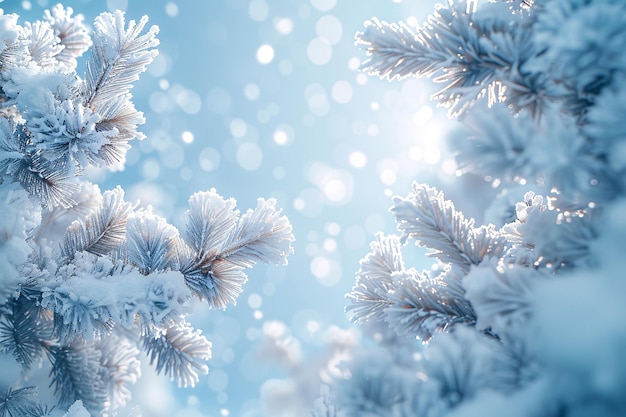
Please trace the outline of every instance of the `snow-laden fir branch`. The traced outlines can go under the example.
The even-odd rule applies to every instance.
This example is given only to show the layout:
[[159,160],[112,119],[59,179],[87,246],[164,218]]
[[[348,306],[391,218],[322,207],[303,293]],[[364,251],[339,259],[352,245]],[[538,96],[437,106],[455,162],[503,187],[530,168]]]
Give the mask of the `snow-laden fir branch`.
[[56,391],[60,398],[60,406],[68,407],[77,401],[81,401],[85,408],[93,415],[98,415],[107,409],[114,409],[125,404],[130,398],[130,385],[134,384],[141,374],[138,357],[139,351],[134,345],[124,338],[116,336],[86,343],[82,342],[75,342],[63,347],[52,346],[48,351],[53,365],[51,370],[52,382]]
[[[80,180],[80,176],[89,165],[122,165],[130,139],[144,136],[136,130],[145,120],[131,101],[131,86],[156,55],[156,26],[145,30],[147,17],[126,24],[123,12],[103,13],[96,20],[92,39],[80,15],[73,15],[73,10],[56,4],[41,21],[19,25],[17,15],[0,15],[0,228],[0,352],[12,356],[28,378],[30,371],[47,359],[51,364],[50,378],[61,410],[71,407],[65,417],[112,415],[130,399],[130,387],[140,376],[138,343],[149,354],[156,368],[185,386],[194,385],[208,368],[204,362],[210,358],[210,343],[183,320],[190,313],[192,297],[208,299],[210,306],[222,308],[236,300],[247,278],[243,270],[259,263],[285,264],[293,239],[291,225],[272,199],[258,199],[257,207],[240,216],[233,200],[222,199],[214,190],[191,197],[188,226],[181,238],[178,230],[148,208],[138,210],[124,199],[124,191],[119,187],[101,194],[98,187]],[[23,378],[7,391],[1,386],[3,412],[41,416],[50,414],[47,408],[37,405],[31,414],[19,393],[31,395],[34,391],[22,390]],[[84,80],[75,74],[76,59],[93,44]]]
[[165,219],[155,214],[150,210],[144,210],[133,213],[127,220],[126,225],[126,241],[127,255],[129,262],[136,266],[143,274],[147,275],[154,271],[163,271],[169,268],[173,267],[173,263],[176,257],[176,243],[178,236],[178,230],[167,223]]
[[425,343],[430,341],[432,337],[438,333],[450,331],[456,324],[475,325],[476,315],[471,305],[464,297],[464,291],[460,284],[461,275],[457,271],[449,270],[434,278],[416,274],[415,271],[410,270],[404,273],[395,275],[393,288],[388,294],[388,298],[391,303],[385,310],[385,319],[396,333],[400,335],[408,335],[418,338]]
[[356,275],[356,282],[351,292],[347,296],[353,303],[345,308],[350,313],[353,321],[358,322],[363,322],[371,320],[382,321],[385,317],[385,309],[392,304],[387,295],[393,284],[393,274],[405,270],[402,259],[401,244],[396,236],[384,236],[379,232],[376,241],[370,243],[371,252],[360,261],[360,268]]
[[[599,141],[592,125],[580,127],[580,122],[574,117],[563,113],[560,107],[554,105],[544,106],[541,119],[537,120],[528,111],[520,111],[513,118],[509,108],[502,103],[487,110],[484,106],[475,106],[464,119],[464,129],[452,136],[451,143],[456,153],[456,160],[462,172],[469,172],[489,178],[495,185],[506,183],[536,184],[540,187],[544,187],[562,202],[585,202],[609,200],[623,190],[621,169],[614,169],[605,162],[608,157],[606,147],[610,142],[611,132]],[[591,121],[598,113],[592,110]],[[589,132],[593,135],[591,139],[587,136]]]
[[136,382],[141,373],[138,357],[139,351],[131,342],[122,337],[114,336],[107,338],[86,343],[77,341],[65,346],[50,346],[49,355],[53,366],[51,371],[52,383],[60,399],[60,405],[66,407],[80,400],[92,415],[98,415],[106,409],[114,409],[124,405],[130,398],[130,386]]
[[142,337],[142,349],[149,355],[151,364],[155,364],[157,372],[163,372],[172,380],[176,380],[179,386],[186,387],[193,387],[198,382],[200,374],[205,374],[209,371],[204,361],[211,358],[211,343],[203,336],[201,331],[193,329],[185,323],[179,323],[171,326],[161,332],[154,334],[147,334]]
[[97,349],[101,352],[100,368],[104,386],[108,389],[106,407],[110,409],[116,409],[125,405],[132,398],[131,385],[135,384],[141,375],[140,362],[138,357],[140,352],[136,345],[125,338],[115,335],[114,336],[101,339],[96,344]]
[[432,97],[450,109],[451,116],[456,116],[467,110],[478,98],[488,95],[490,104],[504,100],[507,80],[514,79],[518,84],[527,81],[519,75],[519,67],[529,58],[531,47],[530,39],[524,28],[521,14],[515,23],[503,18],[502,12],[507,11],[513,17],[506,3],[481,3],[475,11],[477,1],[449,1],[447,6],[440,6],[422,27],[412,28],[405,23],[391,24],[374,18],[367,22],[365,31],[356,34],[356,44],[367,52],[369,58],[361,65],[362,69],[370,74],[389,79],[402,79],[408,77],[432,77],[435,82],[446,85]]
[[209,192],[196,193],[189,198],[189,209],[187,212],[187,222],[184,237],[186,242],[199,259],[211,261],[216,258],[218,253],[221,251],[230,232],[237,222],[239,217],[239,212],[236,208],[236,203],[234,199],[225,199],[217,194],[214,189]]
[[179,255],[181,259],[181,270],[189,286],[199,297],[207,300],[212,307],[225,308],[228,303],[233,303],[242,290],[242,285],[248,280],[243,270],[259,263],[284,264],[287,256],[291,252],[292,228],[286,217],[281,215],[281,211],[275,208],[275,200],[258,199],[257,208],[248,210],[241,218],[233,200],[225,200],[213,190],[207,192],[195,193],[189,200],[189,205],[187,227],[183,235],[184,241],[179,244]]
[[10,388],[0,388],[0,417],[15,417],[19,416],[26,417],[42,417],[46,414],[42,413],[41,405],[39,404],[37,392],[34,387],[26,387],[15,390],[9,387]]
[[16,181],[20,182],[25,189],[31,194],[39,197],[50,208],[57,206],[67,207],[72,204],[71,196],[77,188],[66,171],[63,163],[53,162],[46,159],[41,151],[36,151],[31,141],[32,134],[24,124],[18,123],[14,117],[0,118],[0,169],[3,175],[9,175]]
[[77,63],[76,58],[81,56],[91,45],[91,39],[83,22],[84,19],[82,15],[72,16],[74,10],[70,7],[64,7],[60,4],[57,4],[50,9],[44,12],[44,18],[51,26],[54,31],[55,36],[59,39],[59,44],[63,49],[55,56],[56,60],[63,64],[69,70],[75,70]]
[[111,132],[106,134],[108,142],[99,149],[99,157],[109,166],[121,163],[128,148],[127,142],[135,137],[142,139],[144,136],[136,131],[137,125],[144,123],[143,114],[135,110],[134,106],[130,100],[132,84],[146,68],[158,53],[155,48],[159,43],[157,39],[158,27],[152,26],[146,33],[142,34],[148,19],[145,15],[139,22],[131,20],[125,29],[124,14],[116,10],[115,14],[103,13],[95,20],[92,53],[87,65],[82,95],[84,106],[91,109],[101,117],[96,126],[96,130],[102,132]]
[[132,209],[132,204],[124,201],[124,191],[118,187],[113,190],[105,192],[100,207],[83,221],[77,220],[68,228],[65,234],[62,247],[62,257],[66,262],[72,259],[76,253],[84,251],[101,256],[109,254],[121,245],[125,238],[127,218]]
[[457,324],[473,325],[477,318],[470,304],[464,297],[464,291],[461,285],[462,273],[455,269],[446,269],[434,279],[424,273],[420,274],[413,269],[405,269],[402,257],[400,240],[395,236],[384,236],[379,234],[376,241],[370,245],[372,251],[362,260],[353,289],[347,296],[352,302],[346,308],[354,322],[361,323],[369,321],[385,321],[397,334],[413,336],[427,343],[437,332],[447,331]]
[[229,234],[222,251],[217,257],[244,268],[250,268],[258,263],[282,265],[287,264],[286,256],[292,251],[290,246],[293,239],[291,225],[286,216],[281,215],[281,210],[277,209],[275,199],[265,199],[259,198],[257,202],[257,206],[253,209],[248,209],[245,214],[241,216],[236,226]]
[[510,244],[503,257],[504,262],[508,264],[522,264],[536,268],[547,268],[554,271],[566,267],[582,266],[589,262],[589,244],[597,235],[593,222],[596,217],[597,210],[587,206],[581,209],[576,206],[561,208],[549,206],[550,201],[545,201],[543,196],[528,191],[524,196],[524,200],[516,204],[516,220],[504,225],[500,231],[503,237]]
[[125,29],[124,14],[120,10],[113,13],[102,13],[95,19],[94,28],[92,54],[87,64],[87,70],[84,83],[84,104],[88,107],[93,107],[97,112],[103,103],[110,101],[112,97],[129,94],[133,82],[139,79],[139,75],[158,53],[155,49],[159,42],[156,37],[158,30],[158,26],[152,26],[145,35],[142,32],[148,20],[147,16],[143,16],[139,22],[130,21]]
[[[452,109],[469,110],[462,121],[470,127],[455,139],[461,172],[480,176],[502,191],[488,215],[498,211],[500,229],[485,226],[477,244],[473,235],[478,229],[435,190],[419,185],[408,198],[396,197],[392,210],[404,241],[412,237],[447,267],[435,280],[393,262],[377,242],[362,262],[348,309],[360,322],[371,322],[413,336],[419,321],[430,323],[433,337],[423,350],[412,350],[418,368],[407,374],[389,372],[394,359],[401,357],[385,342],[368,351],[384,350],[344,366],[344,376],[334,384],[333,401],[345,416],[414,416],[523,415],[527,416],[624,415],[626,408],[623,398],[624,367],[617,366],[626,336],[619,326],[625,317],[623,280],[624,212],[624,140],[623,117],[626,72],[624,22],[625,3],[615,0],[579,1],[453,1],[438,9],[434,16],[454,16],[455,21],[432,30],[432,21],[415,30],[373,21],[359,38],[372,57],[363,68],[385,78],[442,74],[463,77],[459,70],[465,69],[469,80],[480,74],[476,88],[452,84],[443,100],[456,96]],[[437,317],[419,310],[428,304],[430,313],[437,313],[454,305],[467,310],[470,324],[436,329]],[[500,82],[502,103],[464,108],[488,87]],[[492,73],[480,73],[481,64],[496,64]],[[478,70],[461,60],[475,56]],[[476,5],[476,11],[463,10],[463,5]],[[375,279],[363,274],[370,268]],[[486,30],[476,43],[476,34]]]
[[25,369],[29,369],[45,355],[47,345],[54,340],[52,317],[44,312],[34,299],[30,299],[23,295],[6,306],[11,309],[0,314],[0,352],[12,354]]
[[101,364],[102,354],[93,343],[75,342],[67,346],[50,348],[50,359],[52,363],[51,377],[55,392],[59,399],[59,403],[61,407],[67,408],[77,400],[81,400],[90,413],[98,415],[104,411],[107,400],[108,389],[103,382],[101,370]]
[[13,33],[2,52],[3,56],[2,112],[8,115],[20,116],[10,129],[0,128],[0,169],[21,182],[28,191],[40,197],[50,209],[58,205],[69,207],[73,202],[68,198],[76,189],[71,185],[88,165],[116,166],[123,162],[130,139],[144,136],[137,132],[137,126],[145,122],[142,113],[137,111],[131,101],[131,85],[156,55],[156,26],[141,34],[148,19],[144,18],[137,24],[131,21],[126,29],[123,13],[103,14],[95,24],[94,45],[84,81],[75,75],[75,58],[81,55],[91,43],[80,15],[72,17],[72,10],[58,5],[46,15],[46,20],[20,27],[6,17]]
[[55,279],[42,282],[45,288],[40,297],[40,304],[45,308],[55,313],[54,327],[56,336],[63,342],[68,342],[76,338],[87,340],[108,336],[117,324],[128,329],[139,323],[143,328],[167,326],[170,321],[177,321],[189,312],[189,300],[191,295],[180,273],[176,271],[154,272],[148,278],[137,270],[114,274],[113,264],[105,258],[99,258],[89,254],[81,254],[76,257],[74,262],[60,269]]
[[444,263],[449,263],[459,268],[463,271],[467,271],[471,265],[476,265],[489,257],[497,257],[505,248],[497,230],[492,226],[474,227],[474,220],[465,218],[463,214],[455,209],[453,203],[445,199],[443,193],[423,184],[414,183],[412,193],[405,198],[397,196],[393,199],[394,205],[390,210],[395,218],[398,230],[402,232],[402,241],[406,242],[410,238],[415,239],[417,245],[429,248],[429,255],[437,258]]

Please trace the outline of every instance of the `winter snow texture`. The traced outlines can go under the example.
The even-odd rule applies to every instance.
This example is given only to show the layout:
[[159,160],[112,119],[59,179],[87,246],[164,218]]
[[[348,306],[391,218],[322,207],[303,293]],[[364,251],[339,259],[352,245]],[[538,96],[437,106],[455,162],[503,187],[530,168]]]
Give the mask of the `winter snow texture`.
[[[475,174],[491,182],[501,193],[484,214],[489,225],[480,226],[457,210],[441,191],[416,183],[408,197],[394,197],[392,211],[400,236],[378,235],[357,274],[348,309],[353,320],[375,335],[375,347],[358,349],[330,390],[324,390],[312,413],[313,417],[414,416],[626,416],[626,312],[623,250],[626,246],[625,194],[626,128],[623,122],[626,107],[626,4],[621,0],[567,0],[451,1],[438,7],[425,24],[417,28],[371,19],[355,39],[368,56],[362,70],[388,80],[425,76],[444,86],[432,98],[450,111],[449,116],[460,119],[464,127],[450,140],[456,151],[459,173]],[[432,270],[421,272],[404,265],[402,250],[408,241],[427,249],[436,262]]]
[[[185,228],[181,233],[150,209],[125,201],[121,187],[101,193],[98,187],[81,179],[81,173],[90,165],[113,167],[123,165],[130,139],[144,139],[136,127],[145,121],[131,101],[132,84],[157,54],[157,26],[144,30],[148,18],[126,23],[122,12],[100,14],[93,24],[93,34],[89,34],[81,16],[57,4],[39,22],[19,24],[17,15],[0,13],[0,301],[0,353],[4,370],[0,382],[0,416],[48,416],[52,408],[39,402],[36,389],[24,382],[30,370],[42,364],[50,369],[50,382],[58,401],[55,412],[70,409],[65,416],[108,415],[130,399],[130,387],[140,376],[139,351],[146,352],[155,368],[183,386],[193,386],[207,369],[211,343],[184,320],[196,299],[220,309],[235,302],[247,278],[244,270],[260,263],[285,264],[293,238],[290,223],[275,206],[275,200],[259,199],[256,207],[241,215],[233,199],[225,199],[212,190],[191,195]],[[84,79],[76,75],[77,58],[90,49]]]

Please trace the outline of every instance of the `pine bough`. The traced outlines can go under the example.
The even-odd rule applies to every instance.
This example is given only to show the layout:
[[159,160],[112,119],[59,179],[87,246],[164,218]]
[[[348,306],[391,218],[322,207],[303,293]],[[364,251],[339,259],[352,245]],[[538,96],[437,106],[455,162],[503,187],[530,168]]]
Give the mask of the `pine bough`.
[[[140,375],[139,351],[146,352],[155,368],[183,386],[193,386],[208,369],[205,361],[210,358],[210,341],[184,321],[195,299],[205,300],[212,308],[222,309],[235,302],[247,278],[244,271],[258,263],[285,264],[293,238],[289,221],[276,207],[274,200],[259,199],[256,207],[241,214],[232,199],[225,199],[212,190],[191,195],[185,229],[181,232],[151,210],[126,201],[121,187],[101,193],[98,187],[79,178],[88,165],[113,167],[123,164],[131,139],[144,137],[136,128],[145,121],[130,99],[132,84],[157,54],[157,26],[145,30],[147,18],[126,23],[123,12],[104,13],[97,17],[90,37],[81,15],[73,16],[72,9],[57,5],[45,14],[43,21],[18,25],[18,15],[0,13],[0,309],[0,352],[20,363],[24,376],[47,360],[50,368],[50,383],[58,399],[58,408],[69,410],[67,417],[110,414],[130,399],[130,387]],[[17,385],[0,386],[0,416],[46,416],[51,411],[38,402],[36,390],[16,374]],[[90,49],[84,79],[76,75],[77,58]]]
[[[626,129],[622,119],[626,109],[626,5],[620,0],[450,0],[437,8],[425,24],[417,28],[371,19],[355,41],[369,55],[361,69],[382,78],[428,77],[444,86],[433,98],[463,123],[463,130],[452,137],[460,172],[481,176],[502,192],[485,213],[495,223],[479,227],[433,187],[416,183],[408,197],[395,197],[391,208],[400,236],[378,234],[357,274],[347,309],[353,321],[369,326],[378,336],[378,348],[363,347],[346,366],[346,372],[313,408],[312,416],[587,416],[626,416],[626,369],[623,354],[626,343],[626,321],[624,268],[626,190]],[[437,262],[432,270],[421,272],[404,265],[403,250],[407,241],[428,249]]]

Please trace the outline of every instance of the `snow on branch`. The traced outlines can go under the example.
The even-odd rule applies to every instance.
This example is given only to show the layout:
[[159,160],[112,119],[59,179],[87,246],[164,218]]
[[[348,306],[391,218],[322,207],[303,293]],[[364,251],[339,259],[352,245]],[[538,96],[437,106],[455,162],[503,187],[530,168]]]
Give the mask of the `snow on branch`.
[[155,214],[150,209],[138,211],[129,216],[126,223],[126,241],[127,255],[129,262],[138,267],[142,274],[148,275],[153,271],[162,271],[172,267],[176,254],[176,241],[178,237],[178,230],[167,223],[165,219]]
[[394,331],[401,335],[409,335],[417,338],[426,343],[437,333],[449,331],[457,324],[475,325],[476,315],[471,305],[463,296],[464,292],[460,286],[460,278],[457,271],[447,271],[435,278],[416,274],[414,270],[410,270],[404,273],[394,276],[394,286],[388,297],[392,304],[385,309],[386,320]]
[[[368,58],[360,67],[369,74],[392,80],[410,77],[432,77],[435,82],[446,85],[432,97],[450,109],[450,116],[458,116],[468,109],[478,98],[488,95],[490,104],[504,100],[506,80],[516,78],[510,75],[518,75],[518,67],[529,55],[530,39],[520,27],[522,23],[503,19],[505,10],[513,18],[506,2],[481,4],[476,11],[476,1],[448,1],[447,6],[439,6],[422,27],[413,28],[404,23],[388,23],[374,18],[367,22],[365,31],[356,34],[356,44],[367,52]],[[519,83],[525,80],[521,77],[516,77]]]
[[125,26],[124,13],[118,10],[113,13],[102,13],[95,19],[94,28],[92,54],[87,66],[84,83],[84,104],[88,107],[93,107],[97,112],[101,104],[105,103],[115,96],[126,95],[132,87],[132,82],[138,80],[139,75],[159,52],[154,49],[159,43],[156,37],[158,30],[158,26],[152,26],[146,34],[141,34],[148,20],[147,16],[142,17],[138,23],[131,19],[126,29]]
[[113,190],[105,192],[99,209],[82,221],[77,219],[66,231],[62,247],[62,257],[67,261],[71,260],[77,252],[85,251],[100,256],[106,255],[117,249],[124,241],[126,230],[126,220],[132,209],[132,204],[124,201],[124,191],[118,187]]
[[281,216],[281,210],[276,209],[276,199],[267,200],[259,198],[255,209],[249,209],[240,219],[236,226],[229,235],[229,239],[225,243],[223,251],[217,256],[243,268],[249,268],[258,263],[285,265],[287,261],[286,256],[292,252],[291,244],[293,240],[292,227],[286,216]]
[[[25,373],[10,390],[0,385],[0,415],[48,416],[51,412],[28,400],[37,394],[23,387],[24,379],[45,358],[51,363],[50,379],[61,410],[71,407],[65,417],[112,415],[130,399],[130,387],[140,375],[137,345],[143,343],[157,369],[186,386],[193,386],[207,369],[203,362],[210,357],[210,342],[184,322],[194,297],[207,299],[211,306],[222,308],[235,301],[248,277],[243,270],[259,263],[286,264],[286,258],[292,251],[292,226],[272,199],[259,199],[256,207],[241,216],[233,200],[225,200],[213,190],[191,196],[186,230],[182,234],[149,208],[139,209],[125,200],[121,187],[105,192],[79,178],[90,165],[122,166],[131,139],[145,137],[136,129],[145,119],[131,101],[133,84],[157,54],[157,26],[146,29],[147,17],[126,22],[124,12],[104,13],[96,18],[91,37],[81,15],[73,15],[73,10],[56,4],[40,21],[18,25],[18,15],[0,13],[0,353],[14,358]],[[76,59],[92,46],[83,80],[76,75]]]
[[26,387],[17,389],[7,388],[0,389],[0,417],[7,417],[17,416],[34,417],[45,415],[37,399],[38,397],[36,387]]
[[275,200],[258,199],[257,208],[249,210],[240,218],[233,199],[225,200],[213,190],[196,193],[189,199],[190,208],[187,213],[188,218],[187,227],[183,236],[184,240],[179,246],[181,261],[181,269],[189,286],[199,297],[208,301],[211,306],[224,309],[228,303],[234,303],[247,279],[243,269],[252,267],[257,263],[282,264],[286,263],[286,258],[292,251],[291,243],[293,240],[292,227],[287,218],[275,206]]
[[390,209],[396,220],[398,230],[402,232],[403,243],[409,238],[415,239],[417,245],[430,249],[429,256],[434,256],[444,263],[450,263],[464,271],[468,270],[471,265],[477,265],[487,257],[497,256],[504,248],[497,230],[492,225],[478,227],[474,227],[474,220],[465,218],[463,214],[455,209],[453,203],[445,199],[443,193],[425,185],[414,183],[412,193],[406,198],[397,196],[393,198],[394,206]]
[[404,272],[404,267],[399,239],[395,236],[385,236],[380,233],[376,237],[376,241],[370,243],[371,252],[366,255],[360,262],[360,268],[356,275],[356,282],[351,291],[347,296],[352,302],[346,309],[350,314],[352,320],[358,323],[371,320],[382,321],[385,317],[385,309],[393,303],[388,299],[388,294],[392,287],[394,273]]
[[59,399],[59,405],[66,408],[73,404],[77,400],[81,400],[90,413],[100,415],[104,410],[107,399],[107,387],[104,386],[100,370],[101,352],[95,347],[94,343],[81,343],[77,342],[67,346],[50,348],[50,357],[52,364],[51,377],[55,392]]
[[199,375],[208,373],[208,366],[202,362],[211,358],[211,343],[203,336],[201,331],[194,330],[185,323],[171,325],[164,331],[153,335],[147,334],[142,339],[142,348],[150,357],[150,364],[155,363],[157,372],[163,372],[172,380],[176,380],[179,386],[186,387],[193,387],[199,381]]
[[36,301],[29,299],[22,295],[21,297],[9,304],[10,311],[0,314],[0,351],[6,353],[12,354],[18,362],[28,369],[40,359],[44,356],[45,348],[46,341],[53,340],[52,320],[43,313],[41,307],[37,305]]
[[87,27],[83,23],[84,17],[80,14],[72,16],[74,10],[70,7],[65,7],[61,4],[57,4],[50,9],[44,12],[44,18],[51,26],[54,31],[55,36],[59,39],[59,44],[63,49],[54,57],[69,70],[75,70],[77,63],[76,58],[80,57],[91,45],[91,39],[88,33]]
[[142,34],[148,19],[145,15],[138,23],[131,19],[126,29],[124,15],[120,10],[113,13],[102,13],[94,22],[94,29],[92,53],[87,65],[82,94],[84,106],[98,114],[101,118],[96,125],[96,131],[106,132],[107,142],[99,150],[99,156],[109,167],[123,162],[128,146],[127,142],[136,137],[143,139],[143,135],[137,132],[137,125],[144,123],[143,113],[137,111],[130,100],[132,84],[159,52],[155,48],[159,42],[156,36],[159,27],[153,25],[146,33]]
[[399,335],[410,335],[427,343],[438,332],[447,331],[455,325],[461,323],[471,325],[475,324],[476,316],[470,304],[464,297],[464,291],[461,285],[462,274],[456,269],[446,269],[435,279],[424,273],[420,274],[415,269],[405,269],[402,259],[401,244],[398,236],[384,236],[378,233],[377,240],[371,243],[371,252],[362,260],[353,289],[347,296],[352,302],[345,308],[354,322],[361,323],[369,321],[385,322]]

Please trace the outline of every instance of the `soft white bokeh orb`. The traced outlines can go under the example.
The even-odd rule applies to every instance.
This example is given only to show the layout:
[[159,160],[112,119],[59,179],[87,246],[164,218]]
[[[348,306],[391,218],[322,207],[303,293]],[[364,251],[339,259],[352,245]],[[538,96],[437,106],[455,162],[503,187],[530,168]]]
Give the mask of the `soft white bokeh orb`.
[[249,171],[253,171],[257,169],[261,166],[263,158],[263,154],[262,150],[256,143],[252,142],[247,142],[238,146],[236,154],[237,163],[245,170]]
[[332,15],[326,15],[317,20],[315,29],[318,37],[327,41],[329,44],[334,45],[340,42],[343,32],[342,23],[336,16]]
[[271,45],[267,44],[263,44],[257,49],[256,56],[258,62],[262,64],[268,64],[273,61],[274,57],[275,54],[274,49]]
[[317,37],[310,41],[307,47],[307,57],[313,64],[321,66],[329,63],[332,57],[332,47],[330,43],[326,40],[322,38]]

